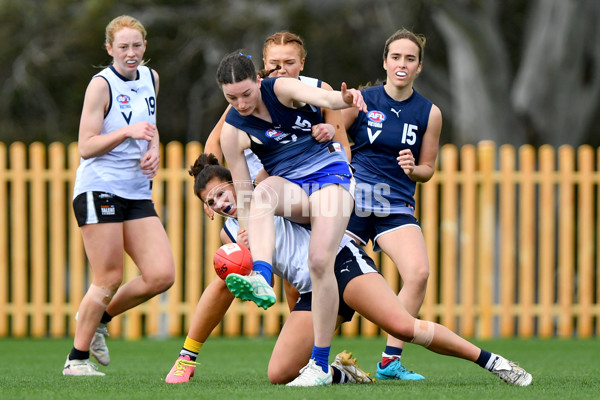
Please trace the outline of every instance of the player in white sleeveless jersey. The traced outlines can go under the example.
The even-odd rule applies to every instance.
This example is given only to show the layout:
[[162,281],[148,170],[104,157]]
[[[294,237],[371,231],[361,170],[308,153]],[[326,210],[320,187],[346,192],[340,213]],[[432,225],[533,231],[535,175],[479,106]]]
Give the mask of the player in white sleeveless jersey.
[[[441,325],[416,319],[409,314],[385,280],[377,271],[372,260],[355,242],[345,237],[338,249],[334,267],[338,288],[339,304],[337,324],[350,320],[356,311],[395,337],[421,345],[440,354],[449,355],[472,361],[491,372],[509,384],[523,386],[529,385],[533,379],[524,369],[500,356],[481,349],[460,337]],[[308,247],[308,229],[278,216],[274,272],[296,285],[301,293],[300,298],[293,308],[281,331],[269,362],[268,375],[271,383],[282,384],[296,381],[300,369],[308,361],[309,369],[316,363],[310,358],[313,338],[310,283],[307,279],[308,264],[305,257]],[[224,243],[235,241],[247,243],[247,235],[238,233],[239,226],[234,219],[237,215],[236,196],[230,171],[219,165],[214,155],[202,154],[189,172],[195,177],[194,191],[198,197],[216,212],[229,218],[221,234]],[[216,278],[205,291],[199,303],[204,302],[203,313],[194,315],[194,325],[203,322],[205,340],[220,321],[233,299],[232,293],[226,294],[221,278]],[[347,382],[369,383],[372,379],[348,356],[346,360],[338,359],[328,368],[332,376]],[[170,383],[187,382],[195,370],[197,352],[190,352],[184,345],[179,358],[165,380]],[[331,384],[333,379],[315,382],[319,385]],[[221,295],[214,297],[214,290],[220,285]]]
[[[107,366],[110,360],[104,337],[108,335],[106,324],[115,316],[168,289],[174,281],[174,262],[166,233],[152,203],[152,178],[156,175],[159,164],[159,137],[156,125],[157,96],[159,84],[158,73],[144,65],[143,58],[146,47],[146,30],[138,20],[125,15],[113,19],[106,28],[106,50],[113,60],[111,65],[93,77],[86,91],[81,118],[78,143],[81,159],[75,182],[73,205],[76,219],[81,229],[86,252],[92,270],[92,282],[78,309],[74,345],[63,367],[63,375],[104,375],[89,361],[90,351],[100,364]],[[125,251],[129,254],[141,272],[139,276],[121,285],[123,277],[123,261]]]
[[[442,118],[439,108],[413,89],[413,83],[421,70],[424,39],[406,30],[401,30],[392,35],[385,44],[383,58],[387,79],[384,84],[363,89],[362,93],[369,110],[368,114],[356,113],[351,110],[343,110],[346,128],[354,143],[352,147],[352,164],[357,182],[355,211],[349,222],[346,232],[362,244],[372,241],[375,251],[383,250],[396,265],[401,276],[403,284],[398,296],[411,314],[417,316],[424,299],[429,269],[424,239],[419,224],[414,215],[416,182],[425,182],[433,176],[438,149]],[[423,380],[423,376],[405,368],[400,361],[404,343],[389,335],[387,345],[377,366],[377,379]]]

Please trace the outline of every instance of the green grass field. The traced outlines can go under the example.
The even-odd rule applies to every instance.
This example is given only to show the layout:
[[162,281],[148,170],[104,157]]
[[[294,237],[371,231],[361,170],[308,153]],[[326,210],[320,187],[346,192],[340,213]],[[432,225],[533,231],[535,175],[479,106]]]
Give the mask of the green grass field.
[[[426,382],[400,382],[378,381],[371,385],[338,385],[315,388],[294,388],[272,385],[268,382],[266,371],[274,339],[217,338],[209,340],[201,351],[195,377],[188,384],[172,385],[163,382],[177,356],[184,339],[126,341],[107,338],[111,354],[111,366],[100,367],[107,377],[63,377],[61,372],[66,356],[72,345],[72,340],[0,339],[0,399],[104,399],[108,400],[125,399],[279,399],[443,399],[600,399],[600,340],[496,340],[476,343],[482,347],[518,362],[534,376],[531,387],[511,387],[471,362],[438,355],[414,345],[407,345],[403,359],[405,366],[426,376]],[[337,352],[346,349],[353,352],[362,368],[375,376],[375,367],[384,345],[384,339],[344,339],[335,337],[332,358]]]

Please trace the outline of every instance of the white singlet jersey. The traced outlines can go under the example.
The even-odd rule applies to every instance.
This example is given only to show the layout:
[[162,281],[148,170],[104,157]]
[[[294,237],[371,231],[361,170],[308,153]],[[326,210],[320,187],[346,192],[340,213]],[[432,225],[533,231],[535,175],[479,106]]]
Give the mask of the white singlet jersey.
[[[305,226],[294,223],[282,217],[274,216],[276,237],[275,250],[273,256],[273,272],[277,275],[286,280],[299,291],[300,294],[308,293],[312,291],[311,283],[308,265],[308,251],[310,236],[310,230]],[[232,218],[228,218],[225,223],[224,227],[225,231],[232,241],[236,241],[239,228],[238,220]],[[351,240],[348,236],[344,235],[338,249],[338,253]]]
[[[123,198],[134,200],[151,199],[151,182],[143,172],[140,166],[141,159],[147,151],[149,142],[145,140],[128,138],[108,153],[86,159],[81,159],[76,178],[73,199],[83,192],[98,191],[111,193]],[[156,124],[156,97],[154,77],[150,68],[145,66],[138,67],[138,78],[131,81],[119,74],[111,65],[96,75],[93,79],[100,77],[106,80],[109,86],[110,101],[108,111],[105,115],[100,135],[111,133],[126,126],[131,125],[144,121]]]
[[256,179],[257,175],[263,166],[259,158],[248,148],[244,150],[244,153],[252,181]]

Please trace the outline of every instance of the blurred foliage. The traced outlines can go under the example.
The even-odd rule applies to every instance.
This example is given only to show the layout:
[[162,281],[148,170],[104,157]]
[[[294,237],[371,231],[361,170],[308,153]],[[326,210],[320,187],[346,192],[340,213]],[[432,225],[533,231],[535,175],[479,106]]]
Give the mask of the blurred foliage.
[[[224,54],[239,48],[253,55],[257,68],[262,68],[262,45],[265,38],[276,31],[288,30],[298,34],[305,40],[308,54],[304,75],[321,78],[337,89],[343,80],[353,87],[386,77],[382,65],[382,51],[385,40],[398,29],[404,27],[427,36],[424,70],[414,86],[441,108],[444,116],[442,142],[467,142],[471,140],[457,134],[459,129],[472,129],[479,139],[491,138],[500,141],[514,141],[510,135],[503,139],[498,132],[482,132],[480,127],[459,123],[462,110],[457,96],[470,96],[469,91],[457,91],[456,74],[448,60],[464,47],[457,46],[465,39],[447,34],[448,20],[470,32],[474,49],[481,48],[485,56],[465,61],[465,69],[478,68],[484,72],[501,67],[501,73],[486,77],[492,81],[502,75],[496,86],[507,86],[504,82],[512,82],[522,62],[525,38],[529,35],[535,1],[521,0],[315,0],[293,1],[263,0],[121,0],[0,0],[0,77],[0,140],[4,142],[20,141],[67,142],[76,141],[83,96],[90,77],[111,62],[103,46],[105,25],[117,15],[129,14],[141,20],[148,32],[148,45],[145,57],[160,76],[158,123],[162,141],[204,141],[225,108],[226,103],[215,81],[216,67]],[[598,135],[590,128],[600,121],[597,111],[587,124],[582,142],[599,144]],[[492,99],[491,104],[480,102],[474,106],[494,107],[494,102],[509,102],[510,93],[494,93],[493,86],[486,95]],[[491,60],[484,50],[495,52],[486,40],[497,41],[506,52]],[[533,127],[526,141],[536,144],[544,143],[543,133]],[[597,75],[598,61],[592,57],[591,73]],[[568,0],[577,6],[594,0]],[[516,121],[518,132],[525,131],[520,121]],[[554,4],[563,0],[546,0]],[[491,35],[480,34],[491,29]]]

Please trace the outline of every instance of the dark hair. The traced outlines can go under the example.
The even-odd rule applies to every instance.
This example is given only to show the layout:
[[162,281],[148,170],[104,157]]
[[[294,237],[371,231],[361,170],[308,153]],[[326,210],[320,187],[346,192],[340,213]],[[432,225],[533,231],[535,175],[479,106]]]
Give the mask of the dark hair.
[[425,36],[420,34],[416,34],[404,28],[397,31],[391,36],[386,40],[384,48],[383,56],[383,60],[386,61],[389,51],[389,47],[392,42],[402,39],[408,39],[417,45],[419,49],[419,62],[422,63],[424,55],[424,49],[426,41]]
[[226,168],[220,165],[218,160],[214,154],[210,153],[211,154],[202,153],[188,171],[189,175],[194,177],[194,193],[202,200],[200,197],[200,192],[206,188],[207,183],[214,178],[218,178],[222,181],[227,182],[232,182],[231,172]]
[[238,50],[225,56],[220,63],[217,70],[217,81],[219,85],[237,83],[249,79],[255,80],[257,74],[256,69],[252,61],[251,56],[245,54],[240,50]]

